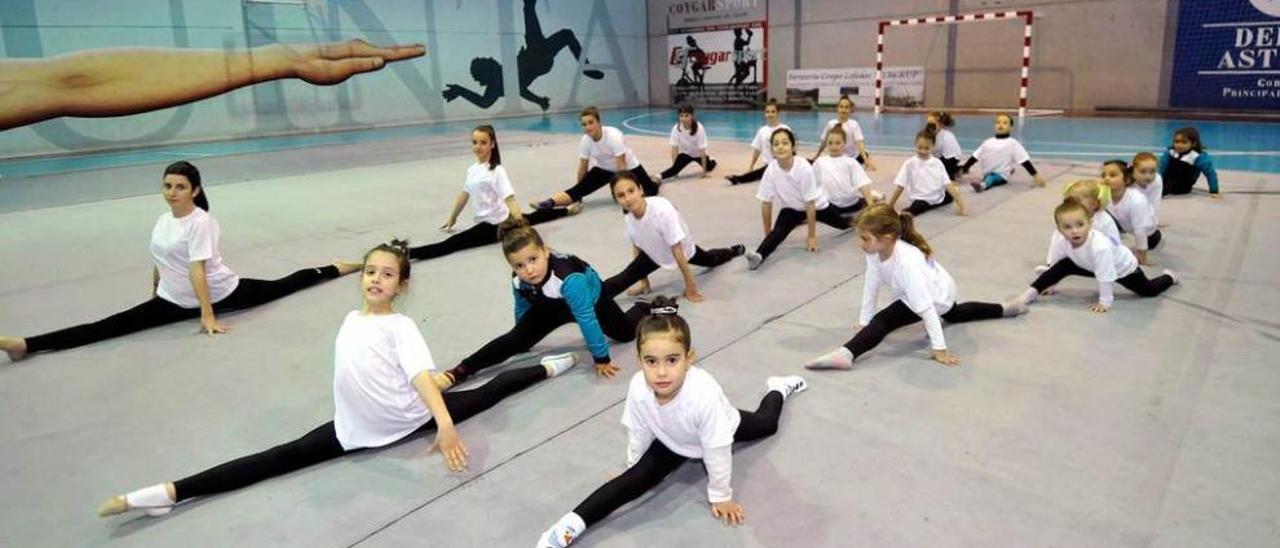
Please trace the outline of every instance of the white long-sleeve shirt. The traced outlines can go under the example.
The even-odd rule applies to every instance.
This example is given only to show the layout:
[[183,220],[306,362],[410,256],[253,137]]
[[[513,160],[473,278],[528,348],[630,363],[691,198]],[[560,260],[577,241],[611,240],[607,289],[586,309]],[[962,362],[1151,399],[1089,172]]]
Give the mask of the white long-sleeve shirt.
[[1114,218],[1122,232],[1127,232],[1133,235],[1135,249],[1146,251],[1148,247],[1148,237],[1156,231],[1157,223],[1154,209],[1139,188],[1135,186],[1127,189],[1119,200],[1114,201],[1107,206],[1107,210]]
[[1115,281],[1132,273],[1138,269],[1137,259],[1129,249],[1105,236],[1093,228],[1086,241],[1078,247],[1074,247],[1066,238],[1060,237],[1052,243],[1048,256],[1050,266],[1065,258],[1069,259],[1077,266],[1094,274],[1099,286],[1099,303],[1108,306],[1114,302],[1113,287]]
[[942,350],[946,348],[945,339],[942,331],[940,315],[948,312],[955,303],[957,292],[956,283],[949,273],[933,259],[925,257],[924,253],[911,244],[897,239],[890,259],[881,261],[878,253],[867,254],[860,322],[864,326],[868,325],[875,313],[879,288],[883,283],[888,285],[893,300],[900,300],[922,319],[933,349]]

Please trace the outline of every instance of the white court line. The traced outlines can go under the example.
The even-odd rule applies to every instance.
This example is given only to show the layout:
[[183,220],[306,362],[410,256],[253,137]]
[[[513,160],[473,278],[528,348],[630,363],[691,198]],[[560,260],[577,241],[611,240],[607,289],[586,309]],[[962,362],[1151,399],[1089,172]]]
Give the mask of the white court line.
[[157,154],[178,156],[187,157],[206,157],[215,156],[215,154],[204,153],[186,152],[158,151],[150,151]]

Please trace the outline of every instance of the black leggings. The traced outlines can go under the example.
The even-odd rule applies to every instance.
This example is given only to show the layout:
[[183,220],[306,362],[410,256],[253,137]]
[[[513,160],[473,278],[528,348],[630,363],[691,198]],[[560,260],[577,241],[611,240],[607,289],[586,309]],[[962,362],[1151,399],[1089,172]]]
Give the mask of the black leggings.
[[1147,242],[1149,251],[1156,249],[1159,244],[1162,240],[1162,235],[1161,231],[1157,229],[1153,233],[1148,236]]
[[[844,346],[852,353],[855,358],[869,351],[876,346],[891,332],[902,327],[921,321],[921,317],[915,313],[901,300],[895,300],[892,304],[876,313],[868,324],[857,332]],[[950,323],[959,323],[978,320],[997,319],[1003,317],[1003,306],[999,304],[978,302],[955,303],[948,312],[939,317]]]
[[[337,438],[333,421],[329,421],[295,440],[258,453],[233,460],[175,482],[175,502],[239,489],[266,479],[279,476],[363,449],[344,450]],[[471,390],[443,393],[443,400],[454,423],[458,424],[491,407],[506,397],[546,378],[546,369],[540,365],[503,372],[482,386]],[[436,429],[436,421],[432,419],[402,440]]]
[[[598,522],[625,504],[641,496],[647,491],[661,483],[663,479],[688,459],[675,453],[656,438],[640,459],[623,473],[600,487],[574,509],[588,527]],[[770,391],[762,400],[757,410],[753,412],[739,410],[741,421],[734,435],[734,442],[748,442],[771,436],[776,433],[784,399],[778,391]]]
[[[603,282],[601,293],[601,299],[614,297],[660,268],[647,254],[641,252],[621,272]],[[716,267],[727,262],[737,255],[732,248],[718,248],[706,250],[700,247],[695,247],[695,252],[688,260],[689,264],[710,268]]]
[[[675,159],[672,166],[662,172],[661,175],[664,180],[673,177],[679,174],[679,172],[692,163],[697,163],[701,167],[701,157],[694,157],[680,152]],[[709,172],[715,169],[717,162],[712,158],[707,158],[706,171]]]
[[[1173,279],[1167,275],[1163,275],[1148,279],[1140,266],[1132,273],[1116,280],[1118,284],[1143,297],[1153,297],[1159,295],[1173,285]],[[1095,277],[1094,273],[1080,267],[1068,258],[1063,258],[1039,275],[1031,285],[1037,292],[1042,292],[1049,288],[1054,286],[1070,275],[1076,275],[1088,277]]]
[[[502,363],[513,355],[527,351],[557,328],[575,320],[568,306],[562,301],[533,305],[511,330],[497,337],[466,358],[450,372],[454,377],[455,382],[459,382],[485,368]],[[596,316],[604,335],[618,342],[629,342],[634,340],[638,323],[648,311],[648,306],[636,305],[624,313],[613,299],[602,294],[595,305]]]
[[740,184],[758,181],[762,179],[764,173],[768,165],[768,161],[761,167],[738,176],[734,179],[734,184]]
[[954,201],[950,193],[944,193],[944,197],[942,201],[936,204],[931,204],[923,200],[915,200],[906,208],[902,211],[908,212],[915,216],[919,215],[930,210],[950,204]]
[[[410,260],[424,260],[444,256],[459,251],[492,244],[498,241],[498,225],[485,222],[480,222],[439,242],[410,248]],[[535,225],[557,219],[568,215],[567,209],[561,208],[553,208],[539,210],[523,215],[530,225]]]
[[961,161],[960,158],[941,158],[941,162],[942,162],[950,180],[955,183],[960,172],[960,165]]
[[[599,167],[592,167],[583,178],[572,187],[564,191],[570,197],[572,202],[579,202],[584,198],[600,188],[609,184],[616,173]],[[635,176],[645,196],[656,196],[658,192],[658,184],[652,181],[642,165],[638,165],[635,169],[630,170]]]
[[[787,237],[795,228],[806,223],[806,211],[787,208],[782,208],[778,214],[771,230],[755,251],[763,257],[768,257]],[[830,206],[817,210],[816,220],[839,230],[846,230],[851,228],[851,221],[846,212],[840,208]],[[845,208],[855,211],[860,208],[856,205],[851,208]],[[858,204],[865,204],[861,200]]]
[[[184,308],[157,296],[139,305],[101,320],[31,337],[25,338],[28,353],[68,349],[188,319],[200,317],[200,308]],[[213,304],[214,311],[218,313],[243,309],[266,303],[339,276],[337,267],[329,266],[303,269],[277,280],[240,279],[237,288],[225,298]]]

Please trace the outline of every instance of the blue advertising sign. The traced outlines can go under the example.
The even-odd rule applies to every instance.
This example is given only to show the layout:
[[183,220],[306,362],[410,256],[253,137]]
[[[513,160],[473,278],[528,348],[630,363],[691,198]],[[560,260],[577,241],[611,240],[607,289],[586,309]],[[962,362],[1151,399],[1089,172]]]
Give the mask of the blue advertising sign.
[[1280,110],[1280,0],[1183,0],[1180,5],[1170,99],[1172,107]]

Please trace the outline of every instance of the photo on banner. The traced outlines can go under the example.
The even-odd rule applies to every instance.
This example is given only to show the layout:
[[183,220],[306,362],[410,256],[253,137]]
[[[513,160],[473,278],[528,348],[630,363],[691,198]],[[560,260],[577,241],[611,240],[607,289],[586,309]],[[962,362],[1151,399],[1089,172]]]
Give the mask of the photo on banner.
[[678,1],[669,3],[667,49],[668,80],[673,103],[705,106],[754,108],[763,103],[767,80],[767,67],[765,55],[767,31],[767,1],[742,0],[735,2]]
[[[850,68],[805,69],[789,70],[787,74],[786,103],[789,107],[810,108],[834,106],[840,97],[846,95],[851,98],[858,109],[873,109],[875,102],[875,67],[854,67]],[[924,66],[905,66],[901,67],[886,67],[883,72],[885,107],[920,108],[924,103]]]

